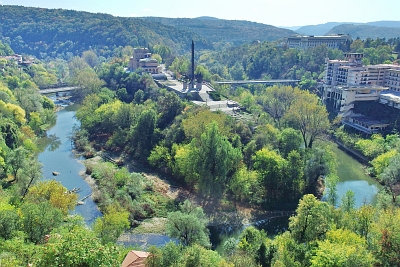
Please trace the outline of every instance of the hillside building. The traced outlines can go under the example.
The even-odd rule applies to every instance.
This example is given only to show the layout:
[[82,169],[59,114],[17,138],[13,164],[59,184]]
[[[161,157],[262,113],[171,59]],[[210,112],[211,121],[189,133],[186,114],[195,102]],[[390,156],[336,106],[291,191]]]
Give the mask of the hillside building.
[[326,60],[325,72],[323,88],[323,99],[326,103],[329,99],[342,118],[342,122],[367,133],[372,133],[379,132],[388,125],[362,116],[353,112],[354,104],[358,101],[376,101],[400,109],[400,66],[391,64],[364,65],[362,63],[363,54],[357,53],[345,53],[345,60]]
[[150,54],[147,48],[135,48],[134,51],[133,55],[130,59],[129,65],[129,69],[130,71],[134,71],[140,68],[144,70],[143,71],[147,72],[151,74],[157,74],[161,73],[161,66],[159,66],[158,61],[155,59],[151,58],[151,52]]
[[351,37],[348,35],[341,34],[339,35],[315,36],[300,36],[302,35],[292,36],[287,38],[287,44],[289,48],[302,49],[304,50],[310,48],[316,47],[321,45],[325,45],[329,48],[334,49],[340,49],[347,43],[345,42],[351,41]]

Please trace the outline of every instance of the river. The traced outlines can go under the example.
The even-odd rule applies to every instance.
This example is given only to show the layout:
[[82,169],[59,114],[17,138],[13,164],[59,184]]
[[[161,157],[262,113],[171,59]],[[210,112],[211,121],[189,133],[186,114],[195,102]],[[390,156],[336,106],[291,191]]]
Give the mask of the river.
[[[74,125],[79,125],[79,121],[75,117],[75,111],[78,106],[72,105],[65,108],[57,113],[57,122],[52,128],[47,131],[47,137],[40,139],[39,146],[44,151],[39,154],[39,160],[43,165],[43,174],[44,180],[49,180],[53,179],[61,182],[68,190],[72,190],[74,188],[80,188],[79,195],[79,200],[92,193],[92,191],[90,187],[79,173],[85,170],[85,167],[72,151],[73,146],[70,138]],[[81,215],[87,224],[91,225],[97,217],[101,216],[101,214],[93,200],[90,197],[85,200],[85,205],[78,205],[72,213]],[[61,174],[54,176],[52,172],[57,172]]]
[[[80,174],[85,169],[79,158],[72,152],[73,145],[70,138],[74,125],[79,125],[79,121],[75,117],[75,112],[78,106],[68,106],[63,110],[57,112],[57,122],[47,133],[47,137],[41,139],[39,145],[44,150],[39,155],[39,159],[43,166],[43,175],[46,180],[54,179],[61,182],[67,189],[80,188],[79,197],[83,198],[91,193],[91,188],[84,180]],[[376,204],[376,194],[381,186],[377,182],[365,174],[363,165],[345,152],[339,149],[336,145],[332,143],[332,149],[336,156],[338,162],[338,166],[337,170],[339,178],[339,182],[337,186],[337,192],[340,199],[348,190],[352,190],[355,194],[356,206],[358,207],[366,203]],[[72,213],[81,215],[87,224],[91,225],[97,217],[102,215],[93,201],[90,197],[85,200],[85,204],[77,206]],[[288,221],[288,217],[269,220],[257,223],[258,228],[266,230],[268,234],[275,235],[287,227]],[[231,237],[238,238],[242,229],[226,234],[222,234],[214,229],[210,229],[212,242],[217,250],[221,251],[223,242]],[[166,242],[163,236],[160,236],[158,242],[147,242],[159,245]],[[53,176],[53,172],[59,172],[59,176]],[[133,241],[140,246],[140,242]]]
[[365,204],[370,204],[375,205],[377,200],[377,194],[381,186],[378,182],[366,174],[364,165],[351,156],[346,152],[340,149],[337,145],[332,143],[331,147],[333,152],[336,156],[337,164],[337,174],[339,178],[339,181],[337,185],[337,193],[339,197],[339,202],[343,194],[344,196],[349,189],[355,193],[355,204],[357,208]]

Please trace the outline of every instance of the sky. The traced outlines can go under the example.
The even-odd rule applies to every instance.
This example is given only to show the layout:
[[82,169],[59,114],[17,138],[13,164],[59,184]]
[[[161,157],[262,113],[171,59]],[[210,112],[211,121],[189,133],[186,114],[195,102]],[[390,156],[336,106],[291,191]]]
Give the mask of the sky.
[[0,5],[18,5],[36,7],[70,9],[98,13],[104,13],[124,17],[134,17],[151,16],[177,18],[192,18],[202,16],[208,16],[231,20],[247,20],[277,26],[297,26],[314,25],[329,22],[367,22],[383,20],[391,20],[400,21],[400,0],[281,0],[164,0],[42,0],[0,0]]

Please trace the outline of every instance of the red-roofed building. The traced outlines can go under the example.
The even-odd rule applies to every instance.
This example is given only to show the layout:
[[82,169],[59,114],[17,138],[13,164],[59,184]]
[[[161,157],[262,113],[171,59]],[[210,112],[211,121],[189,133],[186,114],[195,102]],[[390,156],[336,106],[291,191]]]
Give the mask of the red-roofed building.
[[129,251],[122,264],[121,267],[145,267],[145,261],[149,254],[148,252],[139,251],[135,251],[131,250],[132,251]]

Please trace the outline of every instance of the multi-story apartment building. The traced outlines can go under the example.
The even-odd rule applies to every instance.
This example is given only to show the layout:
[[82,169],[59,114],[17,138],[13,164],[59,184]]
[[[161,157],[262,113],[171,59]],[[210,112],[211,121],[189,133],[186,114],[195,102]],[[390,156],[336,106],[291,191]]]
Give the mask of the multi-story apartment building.
[[346,42],[351,40],[351,37],[348,35],[344,35],[339,35],[317,36],[300,36],[302,35],[288,37],[287,40],[287,44],[289,48],[304,49],[306,49],[322,45],[326,45],[328,48],[335,49],[340,49]]
[[139,68],[143,69],[143,70],[152,74],[157,74],[161,73],[161,68],[159,65],[157,60],[152,58],[147,48],[135,48],[134,51],[133,55],[130,59],[129,66],[129,70],[134,71]]
[[379,123],[367,118],[363,118],[358,114],[353,114],[354,103],[358,101],[377,101],[400,109],[400,66],[391,64],[368,65],[364,66],[362,63],[363,54],[357,53],[345,53],[345,60],[326,60],[323,97],[324,101],[332,100],[334,108],[338,110],[339,114],[342,118],[342,122],[358,129],[364,129],[365,132],[371,133],[376,132],[384,128],[386,124]]

